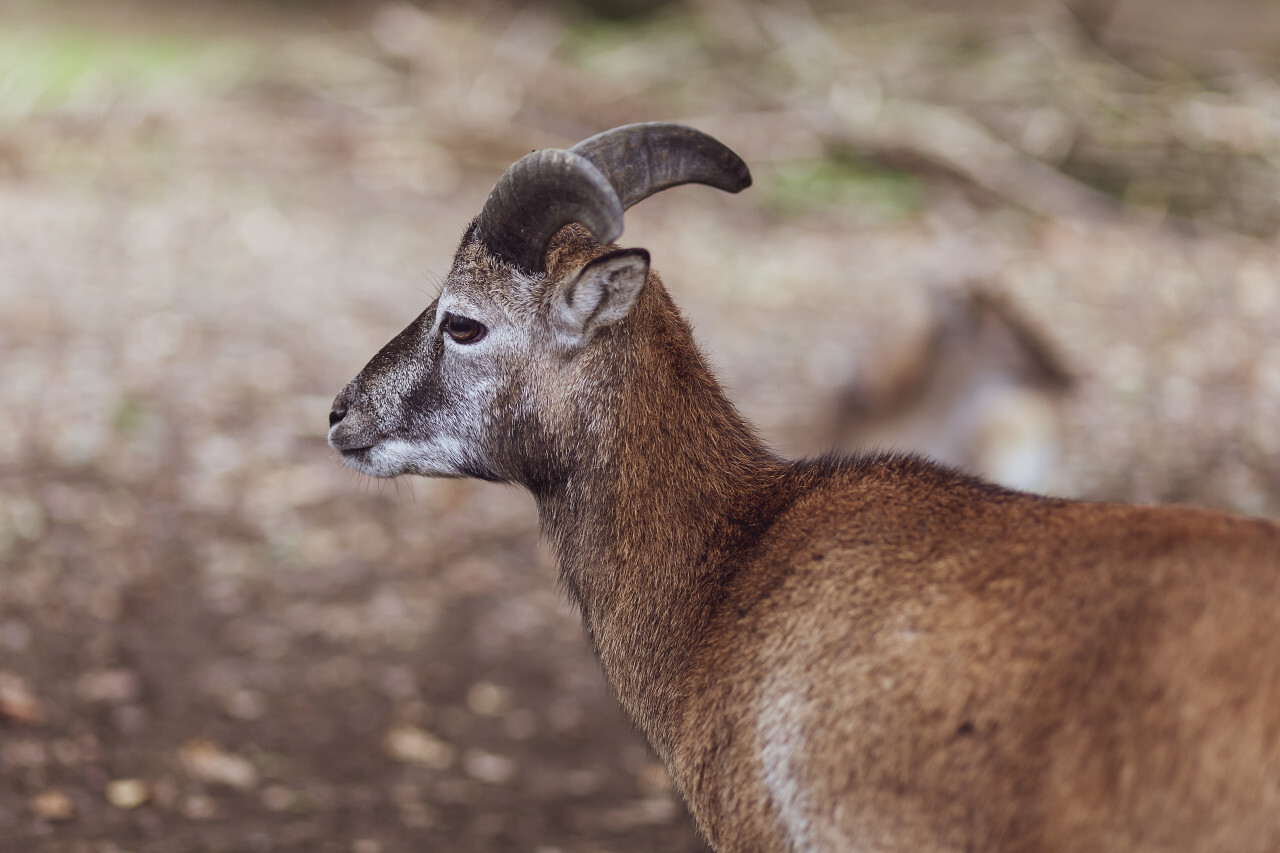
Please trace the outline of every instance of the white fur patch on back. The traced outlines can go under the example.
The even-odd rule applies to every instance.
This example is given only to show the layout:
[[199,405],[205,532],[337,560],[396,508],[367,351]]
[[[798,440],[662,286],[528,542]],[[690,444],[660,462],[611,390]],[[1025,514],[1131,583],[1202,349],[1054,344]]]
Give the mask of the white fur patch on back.
[[805,750],[804,725],[804,702],[799,692],[779,683],[782,679],[775,676],[764,685],[762,711],[757,723],[757,738],[765,783],[778,809],[779,816],[795,851],[811,850],[810,799],[805,790],[799,773]]
[[856,853],[856,848],[843,834],[836,822],[837,815],[815,802],[812,790],[813,774],[805,773],[805,764],[809,760],[805,730],[812,722],[813,705],[804,697],[803,686],[784,676],[774,675],[763,684],[760,696],[762,711],[758,718],[756,735],[764,782],[777,808],[779,819],[793,851],[846,851]]

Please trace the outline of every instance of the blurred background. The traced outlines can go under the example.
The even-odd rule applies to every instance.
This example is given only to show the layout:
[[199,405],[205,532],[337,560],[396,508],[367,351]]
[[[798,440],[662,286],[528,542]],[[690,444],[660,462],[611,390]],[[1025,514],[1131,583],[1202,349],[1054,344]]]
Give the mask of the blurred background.
[[462,230],[504,168],[522,154],[636,120],[684,120],[720,137],[749,161],[757,183],[739,197],[691,186],[660,195],[629,212],[624,244],[646,246],[739,405],[782,453],[914,447],[1017,486],[1076,497],[1192,503],[1276,518],[1280,501],[1280,6],[1266,0],[916,0],[847,2],[738,0],[420,3],[4,0],[0,13],[0,850],[105,853],[132,851],[703,851],[663,771],[614,706],[571,610],[560,597],[531,499],[515,490],[470,482],[368,481],[343,468],[323,440],[331,397],[434,296]]

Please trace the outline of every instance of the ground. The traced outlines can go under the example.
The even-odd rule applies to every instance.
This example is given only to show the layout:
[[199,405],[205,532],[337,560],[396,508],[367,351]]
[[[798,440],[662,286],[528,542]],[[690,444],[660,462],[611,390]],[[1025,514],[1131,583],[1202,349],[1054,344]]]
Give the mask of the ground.
[[839,10],[726,2],[668,5],[641,19],[607,20],[578,7],[488,4],[465,13],[403,5],[111,3],[15,3],[0,15],[0,691],[0,850],[29,851],[696,851],[704,849],[659,765],[616,707],[562,594],[529,497],[506,487],[459,481],[368,481],[343,468],[323,440],[331,397],[432,298],[463,228],[505,166],[532,148],[566,145],[610,125],[657,118],[686,120],[723,138],[752,165],[757,185],[739,197],[694,187],[663,194],[629,212],[624,244],[646,246],[737,401],[775,447],[794,455],[829,450],[843,400],[884,380],[938,322],[936,296],[978,286],[1011,302],[1073,377],[1054,424],[1057,453],[1045,490],[1087,498],[1188,502],[1274,517],[1280,514],[1280,92],[1270,7],[1243,2],[1209,45],[1137,39],[1126,14],[1072,16],[1062,4],[994,3],[989,16],[955,17],[944,3]]

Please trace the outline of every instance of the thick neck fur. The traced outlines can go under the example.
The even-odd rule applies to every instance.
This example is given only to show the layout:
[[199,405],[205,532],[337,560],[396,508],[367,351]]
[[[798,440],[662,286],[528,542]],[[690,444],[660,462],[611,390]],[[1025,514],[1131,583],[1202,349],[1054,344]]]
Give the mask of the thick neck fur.
[[617,338],[596,351],[613,359],[613,364],[584,365],[584,375],[600,379],[581,393],[594,407],[579,414],[572,447],[563,446],[567,461],[561,481],[538,495],[543,524],[557,549],[564,583],[581,608],[589,637],[622,703],[664,757],[669,753],[671,725],[681,706],[685,664],[735,572],[728,558],[760,535],[788,499],[784,463],[771,456],[725,396],[696,347],[689,328],[654,274],[629,319],[606,331]]

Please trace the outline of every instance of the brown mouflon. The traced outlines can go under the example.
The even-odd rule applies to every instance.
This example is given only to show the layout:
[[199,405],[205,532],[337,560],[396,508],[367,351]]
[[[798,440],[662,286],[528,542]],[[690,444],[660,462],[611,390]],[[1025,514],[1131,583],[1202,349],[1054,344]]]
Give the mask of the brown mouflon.
[[617,697],[667,765],[706,838],[719,851],[1280,851],[1280,526],[1200,510],[1073,502],[1006,490],[917,458],[889,455],[788,462],[771,454],[727,399],[643,250],[614,248],[625,208],[664,188],[695,181],[735,193],[751,183],[743,161],[715,139],[679,125],[643,124],[611,130],[567,150],[539,151],[512,165],[464,236],[438,300],[375,356],[334,402],[329,440],[351,466],[372,476],[464,476],[521,484],[533,492],[565,582]]

